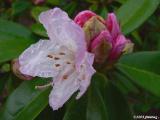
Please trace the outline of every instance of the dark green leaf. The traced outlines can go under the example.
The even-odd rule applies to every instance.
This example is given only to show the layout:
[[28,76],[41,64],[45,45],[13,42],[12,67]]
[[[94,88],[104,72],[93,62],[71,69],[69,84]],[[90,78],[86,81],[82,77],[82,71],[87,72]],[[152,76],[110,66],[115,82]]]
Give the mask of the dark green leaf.
[[21,84],[9,97],[6,103],[3,111],[1,112],[0,117],[1,120],[33,120],[45,107],[48,103],[48,97],[50,90],[50,88],[49,88],[42,90],[37,90],[36,91],[35,86],[40,84],[44,84],[44,80],[38,79],[37,79],[30,81],[26,81]]
[[131,120],[132,118],[131,114],[130,113],[130,109],[129,109],[125,99],[124,97],[118,89],[108,81],[107,81],[106,77],[100,74],[97,73],[93,76],[92,81],[92,82],[89,89],[87,93],[88,96],[83,96],[80,100],[76,101],[75,98],[68,104],[64,119],[63,120],[106,120]]
[[100,15],[104,18],[106,19],[108,11],[106,7],[103,7],[101,10]]
[[32,5],[28,2],[30,1],[22,0],[18,0],[20,1],[13,2],[12,6],[13,14],[13,15],[17,15],[22,13],[23,12]]
[[149,71],[155,73],[160,74],[159,65],[160,67],[160,51],[153,52],[153,51],[151,52],[140,52],[126,55],[121,58],[119,62],[125,64],[129,66],[135,67],[139,69],[146,70],[144,71]]
[[34,33],[43,37],[48,37],[48,36],[45,29],[44,28],[42,24],[41,24],[36,23],[32,25],[31,28],[31,29]]
[[126,100],[122,93],[119,90],[119,89],[109,82],[105,89],[105,97],[104,97],[107,110],[108,110],[109,120],[130,120],[134,119],[132,117],[131,111],[130,113],[130,108],[129,108]]
[[2,62],[10,60],[19,56],[19,54],[31,44],[35,42],[35,40],[34,40],[30,31],[24,27],[18,24],[11,22],[10,21],[0,20],[0,51],[4,51],[2,52],[0,52],[0,62]]
[[128,0],[125,4],[121,5],[123,6],[119,8],[117,12],[118,17],[122,26],[122,30],[125,34],[129,33],[138,27],[147,19],[148,19],[149,16],[151,16],[158,6],[160,2],[159,0],[136,0],[138,1],[132,0]]
[[86,120],[86,110],[87,100],[87,96],[85,95],[83,96],[81,96],[83,97],[78,100],[75,100],[75,96],[72,96],[74,97],[70,100],[68,105],[67,106],[67,107],[63,120]]
[[48,7],[41,7],[37,6],[39,7],[34,7],[31,12],[32,17],[37,21],[39,21],[38,15],[39,17],[40,13],[45,11],[49,9]]
[[106,83],[107,80],[106,77],[105,77],[100,74],[95,74],[97,75],[94,75],[88,92],[88,99],[87,114],[87,120],[109,120],[108,117],[108,113],[107,109],[105,105],[105,101],[104,101],[102,92],[104,92],[104,90]]
[[138,85],[140,86],[151,93],[159,97],[160,97],[160,75],[154,73],[149,71],[144,71],[146,70],[141,69],[131,66],[123,64],[118,64],[118,68],[122,71],[125,72],[123,73],[130,77],[130,79]]

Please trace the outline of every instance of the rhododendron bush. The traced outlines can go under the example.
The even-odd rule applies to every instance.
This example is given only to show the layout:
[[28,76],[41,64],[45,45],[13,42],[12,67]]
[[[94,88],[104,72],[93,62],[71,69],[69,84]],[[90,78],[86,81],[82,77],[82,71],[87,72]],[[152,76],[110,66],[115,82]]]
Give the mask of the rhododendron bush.
[[144,119],[151,117],[158,120],[160,116],[160,74],[159,70],[160,64],[160,40],[160,25],[159,27],[160,13],[159,0],[96,0],[74,1],[70,0],[66,1],[62,0],[34,0],[30,1],[24,0],[5,0],[0,3],[2,7],[0,17],[0,120],[62,120],[121,120]]

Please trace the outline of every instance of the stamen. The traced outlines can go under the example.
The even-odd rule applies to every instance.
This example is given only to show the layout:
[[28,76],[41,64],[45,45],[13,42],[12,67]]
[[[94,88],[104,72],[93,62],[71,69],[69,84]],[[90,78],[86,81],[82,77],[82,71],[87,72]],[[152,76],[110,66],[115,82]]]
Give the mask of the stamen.
[[65,55],[66,54],[62,52],[58,53],[61,55]]
[[35,89],[42,89],[46,88],[50,86],[52,86],[52,82],[49,83],[44,85],[39,86],[35,86]]
[[59,64],[55,64],[56,67],[59,67],[61,65]]
[[63,78],[64,80],[68,78],[68,75],[64,75]]
[[51,55],[47,55],[47,57],[52,58],[54,57]]

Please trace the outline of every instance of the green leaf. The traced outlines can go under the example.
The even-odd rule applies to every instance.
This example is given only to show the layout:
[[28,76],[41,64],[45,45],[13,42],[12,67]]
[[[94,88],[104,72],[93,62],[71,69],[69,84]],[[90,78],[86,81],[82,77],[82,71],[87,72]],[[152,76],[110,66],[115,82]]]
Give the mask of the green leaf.
[[42,24],[41,24],[36,23],[32,25],[31,28],[31,29],[34,33],[43,37],[48,37],[48,36],[45,29],[44,28]]
[[103,7],[100,12],[101,17],[105,18],[106,19],[108,11],[106,7]]
[[74,12],[75,12],[77,7],[77,4],[74,0],[73,2],[69,2],[71,3],[65,5],[63,8],[68,14],[69,16],[73,16]]
[[36,6],[38,7],[33,7],[33,8],[31,12],[32,17],[37,21],[39,21],[39,18],[38,18],[41,12],[43,12],[47,10],[49,10],[49,8],[47,7],[42,7]]
[[89,89],[88,94],[88,99],[87,114],[87,120],[109,120],[108,117],[108,113],[107,109],[105,105],[105,102],[103,98],[103,94],[107,79],[106,78],[106,77],[100,74],[95,74],[97,75],[94,75]]
[[151,93],[159,97],[160,97],[160,75],[154,73],[143,69],[137,68],[136,67],[123,64],[118,64],[117,67],[126,75],[130,77],[130,79],[138,85],[146,90]]
[[70,100],[68,105],[67,106],[67,107],[63,120],[86,120],[86,112],[87,98],[86,100],[87,96],[85,95],[83,95],[82,98],[78,99],[80,100],[75,100],[75,96],[72,96],[74,97]]
[[12,7],[13,12],[12,10],[13,14],[13,15],[17,15],[22,13],[23,12],[31,6],[31,3],[27,1],[23,0],[18,0],[20,1],[13,2]]
[[133,82],[127,79],[129,78],[125,76],[118,71],[114,71],[116,72],[113,72],[113,75],[112,80],[117,87],[118,88],[122,91],[123,94],[138,93],[139,92],[138,87],[137,89],[134,83],[133,85]]
[[130,66],[140,69],[147,71],[149,71],[155,73],[160,74],[159,65],[160,67],[160,51],[152,51],[150,52],[139,52],[131,54],[126,55],[122,57],[119,61],[119,62],[127,65]]
[[10,60],[19,56],[19,54],[31,44],[35,42],[35,40],[33,38],[32,34],[29,30],[24,27],[20,25],[9,21],[1,20],[0,21],[0,51],[4,51],[2,52],[0,52],[0,62],[4,62]]
[[76,101],[74,97],[73,98],[69,103],[67,107],[65,115],[63,120],[87,120],[131,120],[132,118],[131,114],[130,113],[130,109],[129,109],[125,99],[124,97],[118,89],[108,81],[107,82],[107,78],[101,74],[97,73],[93,76],[90,87],[87,92],[87,96],[85,95],[79,100]]
[[36,91],[35,86],[40,84],[44,84],[44,80],[38,79],[37,79],[30,81],[26,81],[21,84],[8,98],[3,110],[0,115],[0,119],[3,120],[32,120],[45,108],[48,103],[48,97],[50,90],[50,88],[49,88],[42,90],[37,90]]
[[59,4],[64,1],[60,0],[47,0],[47,4],[48,3],[52,5],[61,5]]
[[131,120],[133,119],[132,116],[130,109],[126,100],[124,96],[123,95],[115,85],[110,82],[109,82],[105,89],[105,93],[103,94],[105,94],[104,99],[106,105],[107,111],[108,109],[109,120]]
[[125,4],[121,5],[123,6],[119,8],[117,12],[117,15],[120,21],[121,26],[122,24],[122,30],[124,34],[125,32],[125,34],[129,33],[140,26],[146,19],[151,16],[158,6],[160,2],[159,0],[136,0],[138,1],[132,0],[128,0]]
[[140,52],[127,55],[123,56],[120,60],[118,66],[119,69],[127,76],[134,82],[138,85],[140,86],[151,93],[157,96],[160,96],[160,87],[159,89],[160,83],[160,73],[159,68],[160,64],[159,59],[160,61],[160,52],[158,51],[153,52],[153,51],[151,52]]

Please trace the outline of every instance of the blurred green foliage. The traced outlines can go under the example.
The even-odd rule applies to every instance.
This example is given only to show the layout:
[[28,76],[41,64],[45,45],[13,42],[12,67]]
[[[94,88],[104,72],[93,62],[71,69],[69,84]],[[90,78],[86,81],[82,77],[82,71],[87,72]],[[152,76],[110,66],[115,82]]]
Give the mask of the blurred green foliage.
[[[0,120],[34,120],[32,119],[41,120],[94,120],[133,120],[133,115],[142,114],[150,114],[154,115],[154,109],[160,113],[160,70],[159,72],[160,64],[160,11],[159,0],[45,0],[45,2],[35,5],[34,0],[30,1],[26,0],[0,0]],[[66,11],[72,19],[79,12],[83,10],[89,9],[95,12],[105,18],[107,17],[107,13],[111,12],[115,12],[118,17],[123,33],[127,35],[134,43],[135,47],[134,51],[135,53],[123,56],[115,66],[115,68],[104,75],[100,73],[96,73],[92,78],[92,82],[86,94],[79,100],[75,100],[74,96],[67,103],[64,107],[57,111],[52,111],[48,104],[48,96],[50,88],[42,90],[34,90],[35,85],[44,83],[47,81],[38,77],[32,81],[26,81],[24,82],[12,74],[11,61],[19,56],[21,52],[33,43],[37,41],[42,37],[47,38],[46,32],[43,26],[38,21],[38,15],[43,11],[56,7],[57,6]]]

